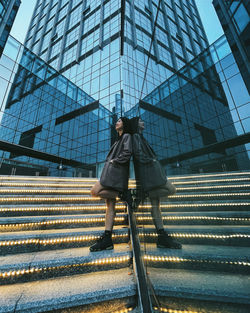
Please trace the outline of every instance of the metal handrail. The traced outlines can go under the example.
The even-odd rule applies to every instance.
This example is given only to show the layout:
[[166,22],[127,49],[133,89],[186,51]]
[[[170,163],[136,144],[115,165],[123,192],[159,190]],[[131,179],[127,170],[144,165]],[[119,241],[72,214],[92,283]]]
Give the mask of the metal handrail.
[[128,217],[130,232],[130,237],[132,246],[133,256],[133,266],[136,278],[137,285],[138,291],[138,299],[140,307],[140,312],[145,313],[153,313],[153,310],[149,291],[148,286],[148,281],[143,261],[142,257],[141,252],[139,237],[136,225],[136,219],[132,207],[132,201],[131,190],[128,190],[125,201],[127,204]]

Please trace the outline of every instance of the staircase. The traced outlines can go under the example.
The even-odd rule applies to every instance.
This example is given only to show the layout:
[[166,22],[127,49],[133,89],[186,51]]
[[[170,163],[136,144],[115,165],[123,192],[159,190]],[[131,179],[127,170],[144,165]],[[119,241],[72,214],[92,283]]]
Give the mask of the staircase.
[[250,172],[242,173],[230,173],[195,175],[176,177],[169,178],[177,188],[177,194],[169,197],[168,201],[161,204],[165,228],[173,237],[183,245],[182,250],[166,249],[157,249],[155,244],[156,236],[149,210],[150,204],[146,203],[137,214],[137,219],[141,226],[141,241],[143,241],[144,258],[148,274],[158,301],[158,306],[164,312],[193,312],[222,312],[226,313],[235,312],[250,312],[250,180]]
[[[132,258],[125,205],[121,202],[117,202],[117,213],[113,237],[115,250],[90,253],[88,248],[104,230],[105,204],[103,200],[91,197],[89,192],[96,179],[10,176],[0,176],[0,303],[0,312],[66,312],[67,308],[71,308],[70,312],[128,312],[136,309],[137,301],[137,289],[132,264]],[[150,213],[150,206],[147,202],[140,206],[136,215],[143,257],[148,275],[153,287],[151,292],[155,294],[154,306],[156,311],[169,312],[250,312],[250,303],[250,172],[227,173],[181,176],[169,178],[177,186],[177,193],[161,204],[165,226],[173,237],[183,244],[183,250],[157,249],[155,244],[156,236]],[[134,186],[132,180],[130,188]]]

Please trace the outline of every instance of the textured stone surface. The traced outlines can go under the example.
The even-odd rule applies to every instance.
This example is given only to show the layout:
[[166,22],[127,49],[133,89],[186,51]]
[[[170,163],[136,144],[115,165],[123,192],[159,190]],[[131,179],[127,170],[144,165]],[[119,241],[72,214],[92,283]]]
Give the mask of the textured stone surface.
[[98,252],[90,252],[88,247],[66,249],[56,250],[52,250],[37,252],[20,254],[10,255],[0,257],[0,271],[6,271],[32,267],[39,266],[37,267],[51,266],[55,266],[71,264],[82,263],[90,262],[97,259],[106,258],[120,257],[124,256],[131,255],[130,248],[127,244],[115,244],[113,250],[102,251]]
[[152,268],[148,268],[150,278],[157,294],[163,296],[185,297],[190,298],[207,300],[240,303],[246,303],[250,304],[250,276],[242,275],[239,274],[223,273],[188,270],[160,269]]
[[136,286],[134,280],[133,275],[128,275],[130,269],[126,268],[124,269],[114,270],[110,276],[110,272],[99,272],[80,275],[76,275],[68,277],[61,277],[56,279],[44,280],[28,283],[4,286],[0,286],[0,292],[1,296],[0,301],[0,312],[3,313],[11,312],[15,304],[15,301],[18,301],[16,307],[16,312],[24,313],[27,312],[39,312],[61,308],[80,305],[108,300],[116,298],[120,298],[135,295],[136,291]]
[[226,259],[234,261],[234,260],[250,262],[250,247],[221,246],[209,245],[183,245],[181,250],[156,248],[156,244],[146,244],[147,254],[178,257],[183,258],[202,258],[204,259],[209,258],[215,260],[222,260]]

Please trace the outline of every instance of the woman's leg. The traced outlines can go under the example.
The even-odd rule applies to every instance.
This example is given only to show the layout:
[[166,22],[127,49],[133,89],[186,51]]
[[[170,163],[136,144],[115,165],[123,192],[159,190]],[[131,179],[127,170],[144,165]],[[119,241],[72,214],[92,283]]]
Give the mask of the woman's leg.
[[91,191],[92,196],[98,196],[106,199],[106,203],[107,207],[106,206],[105,227],[105,231],[103,235],[97,241],[97,242],[90,247],[90,251],[93,252],[104,250],[108,250],[113,249],[112,235],[113,225],[114,225],[115,213],[116,197],[118,194],[118,192],[114,190],[109,189],[105,189],[100,183],[101,182],[97,182],[93,187]]
[[181,244],[173,240],[171,236],[164,230],[164,228],[161,211],[160,206],[160,202],[159,198],[150,198],[151,204],[151,213],[153,220],[154,224],[158,234],[157,243],[157,247],[162,248],[169,248],[180,249],[182,248]]
[[116,213],[115,211],[116,199],[106,199],[106,203],[107,207],[106,209],[105,224],[105,231],[109,231],[112,232],[114,223],[114,221]]
[[163,223],[162,216],[160,208],[160,199],[158,198],[150,198],[151,206],[151,213],[153,220],[153,222],[157,231],[164,228]]

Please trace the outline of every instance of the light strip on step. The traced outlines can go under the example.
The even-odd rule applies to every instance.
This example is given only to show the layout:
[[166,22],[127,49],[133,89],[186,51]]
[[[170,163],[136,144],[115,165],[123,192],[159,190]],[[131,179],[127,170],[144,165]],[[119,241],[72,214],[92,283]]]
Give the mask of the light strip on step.
[[[40,222],[20,223],[12,224],[8,224],[2,225],[0,223],[0,231],[1,229],[16,228],[28,227],[43,226],[53,225],[68,224],[84,224],[91,223],[104,222],[105,220],[104,216],[103,218],[91,218],[71,219],[51,220]],[[123,222],[127,219],[124,217],[115,217],[115,222]]]
[[70,187],[75,188],[81,187],[79,188],[91,187],[94,185],[92,184],[46,184],[40,183],[42,184],[36,183],[2,183],[4,182],[0,183],[0,186],[18,187],[51,187],[58,188],[62,187],[66,188]]
[[245,177],[247,178],[241,178],[225,179],[218,179],[212,180],[214,179],[209,180],[205,180],[191,181],[174,181],[170,179],[168,179],[174,183],[174,185],[185,184],[193,184],[206,183],[223,182],[230,182],[245,181],[249,181],[250,179],[250,177]]
[[[227,221],[250,221],[250,218],[226,217],[219,217],[201,216],[177,216],[165,217],[164,215],[163,220],[208,220]],[[136,218],[140,221],[146,221],[153,220],[152,217],[138,217]]]
[[126,313],[130,312],[135,308],[133,307],[129,307],[131,308],[126,308],[113,312],[114,313]]
[[[195,233],[172,233],[168,236],[179,238],[190,238],[215,239],[224,239],[241,238],[245,238],[250,239],[250,234],[240,234],[222,235],[205,234]],[[143,236],[150,237],[158,237],[158,234],[153,232],[154,233],[144,233],[140,232],[139,235],[141,237],[145,237]]]
[[169,196],[167,197],[172,199],[183,198],[200,198],[204,197],[208,198],[215,197],[219,197],[240,196],[249,196],[250,198],[250,193],[218,193],[214,194],[193,194],[175,195]]
[[2,192],[0,193],[16,193],[14,194],[23,193],[30,193],[34,194],[41,193],[49,194],[53,193],[58,194],[62,193],[63,194],[90,194],[90,190],[82,189],[84,190],[74,190],[76,189],[70,190],[62,190],[40,189],[4,189],[0,191]]
[[46,202],[57,201],[61,202],[66,201],[70,202],[73,201],[95,201],[102,200],[101,198],[97,197],[65,197],[67,198],[61,197],[57,198],[59,197],[50,198],[46,197],[42,198],[36,197],[32,198],[20,197],[16,198],[12,197],[14,198],[0,198],[0,202],[22,202],[20,201],[29,202]]
[[169,177],[169,180],[177,179],[194,178],[208,177],[225,176],[232,176],[239,175],[237,176],[246,175],[250,175],[250,172],[235,172],[237,173],[232,172],[230,173],[222,173],[206,174],[196,175],[180,176],[173,176]]
[[95,178],[77,178],[63,177],[65,178],[59,177],[48,177],[40,176],[34,177],[22,176],[10,176],[4,177],[6,176],[0,176],[0,180],[25,180],[23,181],[31,180],[36,181],[34,180],[47,181],[64,181],[83,182],[95,182],[99,179]]
[[[250,184],[247,184],[243,185],[229,185],[213,186],[196,186],[195,189],[197,190],[208,189],[215,189],[232,188],[242,188],[242,187],[246,188],[250,187]],[[193,190],[194,188],[194,187],[177,187],[176,189],[177,191],[186,190]]]
[[193,262],[200,263],[221,264],[231,265],[244,266],[249,267],[250,265],[250,263],[249,262],[239,261],[232,261],[226,260],[228,261],[221,260],[201,259],[184,258],[169,256],[148,255],[144,255],[144,260],[148,261],[159,262],[170,262],[177,263],[184,262],[189,263]]
[[[14,212],[18,211],[22,212],[33,211],[65,211],[70,210],[74,211],[97,210],[106,210],[106,206],[101,205],[99,206],[84,206],[70,207],[72,206],[66,207],[36,207],[18,208],[0,208],[0,212]],[[126,208],[125,205],[116,205],[116,209],[124,209]]]
[[58,266],[44,267],[34,267],[27,269],[12,270],[7,272],[0,272],[0,278],[11,278],[21,276],[27,274],[31,274],[44,272],[58,270],[62,270],[66,269],[83,267],[92,266],[104,265],[117,263],[121,263],[128,262],[131,258],[131,257],[127,255],[127,256],[116,257],[110,258],[97,259],[89,262],[84,263],[80,263],[65,265]]
[[[176,208],[193,207],[197,208],[198,207],[209,207],[226,206],[249,206],[250,204],[250,203],[246,202],[246,203],[239,202],[241,203],[235,203],[228,202],[224,203],[208,203],[190,204],[162,204],[161,203],[160,208]],[[151,207],[150,203],[146,205],[139,205],[139,208],[142,209],[150,209]]]
[[[63,237],[47,239],[39,239],[32,238],[34,239],[16,240],[0,241],[0,247],[16,246],[32,244],[33,245],[42,245],[44,246],[49,245],[53,245],[65,243],[77,243],[95,240],[101,237],[98,235],[86,235],[84,236],[75,236]],[[112,234],[112,239],[121,238],[127,238],[129,234]]]
[[171,313],[200,313],[202,312],[194,311],[187,310],[171,309],[162,307],[158,308],[159,307],[154,307],[154,310],[162,312]]

